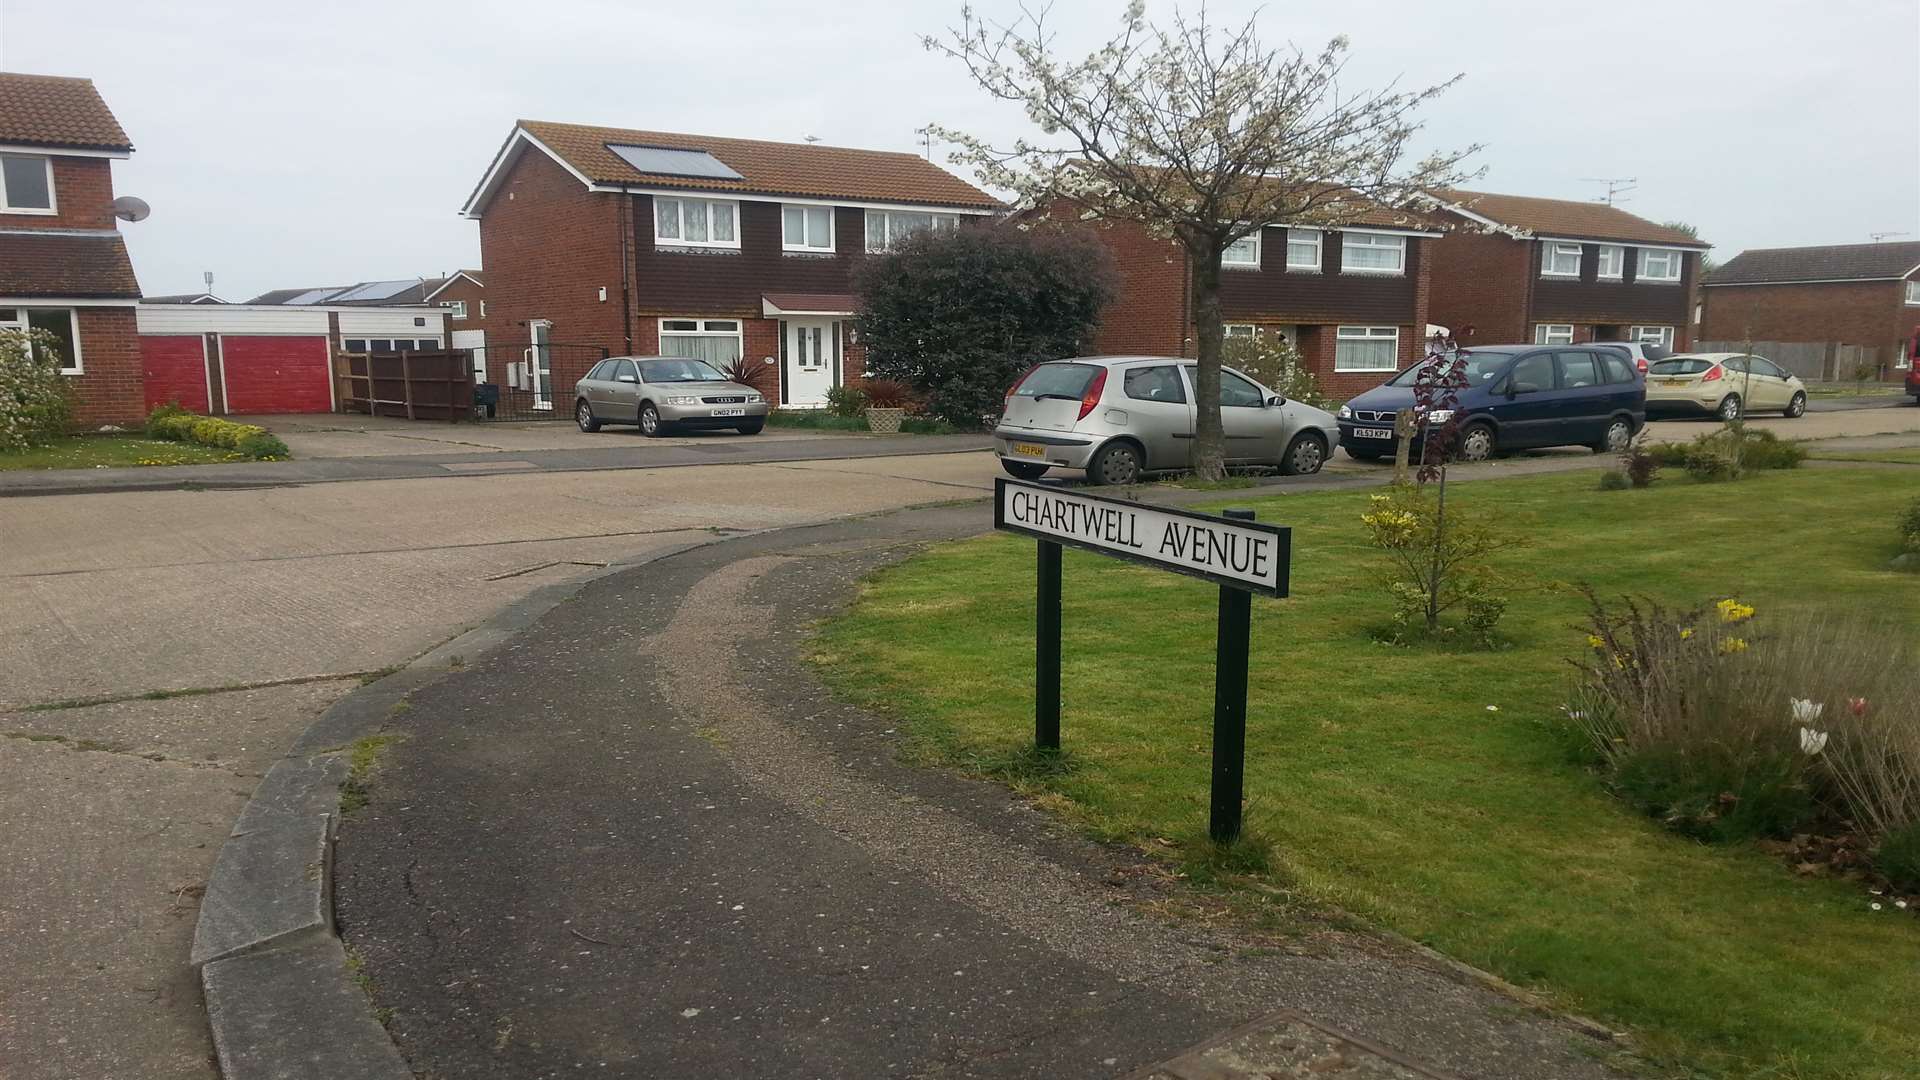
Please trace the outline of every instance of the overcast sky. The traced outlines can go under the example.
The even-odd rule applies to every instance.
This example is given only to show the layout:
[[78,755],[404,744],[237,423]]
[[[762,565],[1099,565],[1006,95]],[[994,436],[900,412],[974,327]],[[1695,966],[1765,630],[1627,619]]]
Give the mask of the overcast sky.
[[[917,38],[956,19],[959,0],[857,0],[836,6],[701,0],[686,3],[512,2],[149,3],[0,0],[0,69],[92,77],[137,146],[131,161],[115,163],[117,191],[149,200],[152,218],[123,228],[147,293],[194,292],[211,269],[219,295],[240,300],[266,289],[434,274],[478,262],[477,224],[455,214],[518,117],[784,140],[816,135],[833,145],[918,150],[916,129],[931,121],[1001,137],[1025,130],[1019,112],[984,100],[952,63],[922,51]],[[1264,37],[1313,49],[1338,32],[1353,38],[1350,84],[1429,84],[1463,72],[1466,79],[1426,112],[1431,147],[1483,143],[1484,190],[1581,200],[1601,193],[1590,177],[1637,177],[1624,208],[1653,219],[1693,221],[1722,260],[1747,247],[1866,242],[1873,231],[1920,232],[1920,1],[1616,0],[1602,4],[1493,0],[1467,5],[1415,0],[1359,0],[1339,5],[1273,0],[1258,15]],[[1125,0],[1056,0],[1052,14],[1065,44],[1085,52],[1114,28]],[[1215,0],[1215,17],[1242,19],[1256,4]],[[1012,14],[1012,0],[975,0],[985,15]],[[1171,1],[1149,0],[1149,15],[1170,14]]]

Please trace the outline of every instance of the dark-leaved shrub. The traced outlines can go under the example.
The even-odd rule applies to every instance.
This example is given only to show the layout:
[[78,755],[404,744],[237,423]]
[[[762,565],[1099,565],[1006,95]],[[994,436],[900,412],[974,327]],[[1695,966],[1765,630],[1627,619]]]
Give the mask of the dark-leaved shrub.
[[1920,821],[1914,821],[1888,832],[1881,842],[1875,856],[1875,866],[1894,888],[1903,892],[1920,892]]
[[1626,473],[1616,470],[1607,470],[1601,474],[1599,484],[1600,490],[1607,491],[1625,490],[1634,486]]
[[1709,745],[1685,748],[1658,744],[1625,755],[1614,774],[1614,787],[1627,802],[1677,832],[1706,842],[1786,837],[1818,816],[1819,806],[1803,774],[1802,759],[1792,754],[1751,746],[1737,750]]

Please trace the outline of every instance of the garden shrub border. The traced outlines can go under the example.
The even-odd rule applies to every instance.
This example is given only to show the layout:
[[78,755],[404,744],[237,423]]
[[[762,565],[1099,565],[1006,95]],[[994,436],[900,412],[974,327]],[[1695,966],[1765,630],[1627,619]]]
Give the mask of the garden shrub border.
[[157,406],[149,415],[145,424],[146,434],[152,438],[197,444],[231,450],[242,456],[258,460],[284,460],[291,455],[285,443],[262,427],[194,414],[174,404]]

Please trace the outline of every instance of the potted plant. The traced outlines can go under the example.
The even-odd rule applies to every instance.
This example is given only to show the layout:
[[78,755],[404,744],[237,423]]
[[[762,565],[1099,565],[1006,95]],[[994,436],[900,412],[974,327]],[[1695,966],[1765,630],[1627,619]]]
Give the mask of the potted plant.
[[902,422],[914,400],[911,388],[899,381],[887,379],[866,379],[861,384],[867,398],[865,413],[870,431],[874,433],[896,433],[900,431]]

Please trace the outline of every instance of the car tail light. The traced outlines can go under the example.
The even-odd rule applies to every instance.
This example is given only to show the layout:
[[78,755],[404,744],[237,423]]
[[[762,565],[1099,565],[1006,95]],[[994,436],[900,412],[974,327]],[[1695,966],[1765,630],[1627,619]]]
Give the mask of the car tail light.
[[1014,381],[1005,393],[1003,403],[1003,410],[1011,404],[1011,399],[1017,390],[1040,365],[1036,364],[1031,366]]
[[1637,370],[1643,375],[1648,372],[1648,362],[1645,357],[1636,357]]
[[1084,420],[1096,407],[1102,394],[1107,377],[1107,369],[1101,367],[1089,383],[1082,397],[1077,419]]
[[1705,372],[1701,377],[1701,382],[1708,382],[1720,380],[1723,375],[1723,370],[1721,366],[1716,364]]

